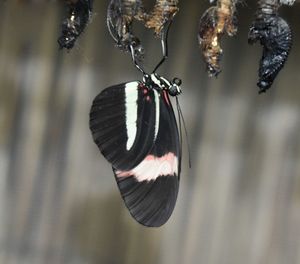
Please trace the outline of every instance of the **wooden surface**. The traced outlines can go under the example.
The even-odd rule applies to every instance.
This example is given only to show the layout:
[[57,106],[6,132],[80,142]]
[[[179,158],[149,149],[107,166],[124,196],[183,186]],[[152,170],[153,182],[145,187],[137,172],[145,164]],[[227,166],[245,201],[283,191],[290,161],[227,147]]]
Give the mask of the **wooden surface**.
[[[134,222],[122,203],[110,166],[99,153],[92,140],[88,126],[88,115],[92,100],[101,90],[110,85],[141,78],[127,56],[116,49],[106,29],[105,12],[108,1],[96,1],[93,20],[72,52],[59,51],[56,41],[63,12],[61,3],[54,1],[34,1],[0,0],[0,263],[7,264],[171,264],[293,264],[300,263],[300,135],[300,30],[299,5],[282,8],[282,16],[288,20],[294,32],[294,44],[288,62],[267,94],[258,96],[256,87],[258,63],[261,53],[260,45],[247,46],[247,31],[255,10],[254,1],[239,6],[239,31],[236,37],[224,39],[223,71],[217,79],[207,78],[196,40],[198,19],[209,5],[207,1],[183,0],[170,33],[170,57],[159,73],[171,78],[177,76],[183,79],[183,94],[180,99],[188,128],[191,146],[192,169],[188,169],[186,146],[184,150],[183,170],[177,206],[169,222],[160,229],[145,228]],[[144,34],[143,28],[137,28],[146,44],[146,65],[149,70],[160,58],[159,41],[154,39],[151,32]]]

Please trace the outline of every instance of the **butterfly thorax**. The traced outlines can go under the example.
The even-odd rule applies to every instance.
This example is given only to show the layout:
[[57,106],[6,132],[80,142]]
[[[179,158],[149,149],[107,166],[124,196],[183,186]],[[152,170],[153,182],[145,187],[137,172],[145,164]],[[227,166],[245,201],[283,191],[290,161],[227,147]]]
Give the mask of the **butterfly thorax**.
[[176,96],[182,93],[180,86],[181,84],[181,80],[177,78],[175,78],[171,81],[170,81],[165,78],[160,76],[156,73],[152,73],[151,75],[147,74],[146,73],[143,77],[143,84],[149,89],[157,89],[155,90],[160,91],[164,90],[167,91],[170,96]]

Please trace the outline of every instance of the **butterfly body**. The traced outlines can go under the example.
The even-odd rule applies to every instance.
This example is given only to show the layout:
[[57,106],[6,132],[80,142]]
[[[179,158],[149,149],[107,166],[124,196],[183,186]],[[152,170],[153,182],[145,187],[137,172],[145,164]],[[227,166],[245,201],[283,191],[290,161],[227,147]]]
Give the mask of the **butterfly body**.
[[146,226],[158,227],[166,222],[174,209],[178,192],[181,158],[181,148],[176,120],[169,95],[176,96],[181,93],[180,86],[181,82],[178,78],[170,81],[154,73],[144,75],[143,81],[135,81],[112,86],[102,91],[94,100],[90,114],[90,127],[94,140],[103,156],[111,163],[121,195],[132,216],[140,223]]

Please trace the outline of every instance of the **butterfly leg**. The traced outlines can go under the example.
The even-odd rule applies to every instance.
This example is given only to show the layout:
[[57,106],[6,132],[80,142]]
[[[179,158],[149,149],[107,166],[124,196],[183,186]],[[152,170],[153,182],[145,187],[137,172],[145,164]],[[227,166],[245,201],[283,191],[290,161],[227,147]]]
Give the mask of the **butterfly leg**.
[[164,62],[168,57],[168,35],[170,27],[172,23],[172,20],[171,20],[167,22],[164,29],[161,34],[161,38],[162,52],[163,57],[162,58],[155,68],[154,68],[153,72],[157,72],[156,71]]
[[136,68],[143,73],[144,76],[146,74],[144,70],[141,65],[139,65],[136,53],[136,49],[135,48],[131,43],[130,46],[129,45],[132,60]]

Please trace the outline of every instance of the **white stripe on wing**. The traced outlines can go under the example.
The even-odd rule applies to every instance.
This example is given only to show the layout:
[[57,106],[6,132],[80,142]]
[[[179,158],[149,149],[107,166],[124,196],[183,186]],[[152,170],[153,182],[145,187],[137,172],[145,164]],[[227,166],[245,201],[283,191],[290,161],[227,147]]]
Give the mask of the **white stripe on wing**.
[[137,114],[138,108],[137,104],[138,96],[138,90],[137,88],[139,83],[137,82],[130,82],[125,84],[125,98],[126,120],[127,138],[128,136],[126,147],[127,151],[129,151],[132,147],[134,143],[136,137],[137,131]]

